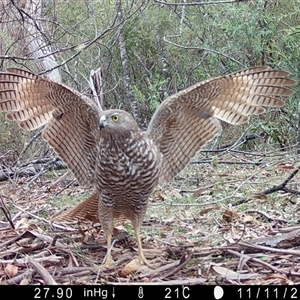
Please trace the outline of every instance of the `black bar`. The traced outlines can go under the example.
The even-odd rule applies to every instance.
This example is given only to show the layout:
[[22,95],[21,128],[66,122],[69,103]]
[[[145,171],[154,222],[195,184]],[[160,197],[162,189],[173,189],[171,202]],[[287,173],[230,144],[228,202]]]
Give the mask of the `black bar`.
[[79,286],[67,286],[63,285],[59,286],[0,286],[1,297],[7,298],[8,294],[10,299],[20,299],[20,295],[24,299],[42,299],[61,299],[65,300],[76,299],[111,299],[115,300],[136,299],[152,299],[156,300],[163,299],[183,299],[196,300],[203,299],[207,300],[214,299],[223,299],[227,300],[242,299],[300,299],[300,293],[297,286],[207,286],[183,286],[172,286],[152,285],[146,284],[144,285],[136,283],[138,285],[123,286],[125,285],[101,285]]

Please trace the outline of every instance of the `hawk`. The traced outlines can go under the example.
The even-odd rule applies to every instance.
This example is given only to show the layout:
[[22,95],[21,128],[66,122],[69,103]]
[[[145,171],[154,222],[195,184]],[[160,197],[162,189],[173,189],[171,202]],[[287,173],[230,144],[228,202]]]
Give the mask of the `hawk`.
[[125,111],[116,109],[102,111],[91,99],[68,87],[24,70],[12,68],[0,73],[0,111],[8,111],[7,118],[18,122],[20,127],[26,130],[33,130],[45,125],[42,136],[72,172],[80,185],[95,187],[95,194],[66,214],[64,218],[98,218],[107,239],[107,248],[106,265],[110,265],[113,261],[111,253],[111,245],[114,219],[128,219],[132,222],[137,240],[139,255],[139,261],[149,265],[143,253],[140,235],[140,228],[146,212],[149,196],[156,186],[169,182],[188,164],[190,160],[202,146],[217,135],[221,129],[220,119],[236,126],[248,120],[250,115],[258,115],[265,112],[265,107],[280,107],[284,105],[283,97],[291,95],[292,90],[287,87],[296,83],[289,77],[289,73],[281,70],[274,70],[260,66],[197,83],[165,99],[159,106],[153,115],[146,131],[142,131],[131,115]]

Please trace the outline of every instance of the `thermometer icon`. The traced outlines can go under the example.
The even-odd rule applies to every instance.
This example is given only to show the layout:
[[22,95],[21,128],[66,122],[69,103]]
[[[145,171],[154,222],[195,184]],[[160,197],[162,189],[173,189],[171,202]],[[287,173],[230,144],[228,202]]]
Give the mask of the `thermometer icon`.
[[139,287],[138,296],[141,300],[144,296],[143,292],[143,288],[141,287]]

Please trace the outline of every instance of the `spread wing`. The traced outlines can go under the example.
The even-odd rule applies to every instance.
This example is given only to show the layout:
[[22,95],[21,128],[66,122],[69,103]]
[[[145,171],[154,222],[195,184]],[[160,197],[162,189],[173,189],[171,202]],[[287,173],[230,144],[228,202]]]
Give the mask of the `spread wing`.
[[93,183],[96,152],[96,139],[100,112],[94,102],[78,92],[67,87],[23,70],[10,68],[6,73],[0,72],[0,111],[8,111],[7,116],[10,120],[19,122],[19,126],[26,130],[33,130],[45,125],[42,135],[44,138],[73,173],[75,177],[81,185],[89,185]]
[[294,81],[288,78],[289,73],[281,70],[271,70],[266,67],[257,67],[250,69],[241,71],[228,75],[215,78],[198,83],[178,93],[171,96],[161,103],[150,121],[147,132],[163,155],[163,164],[159,182],[161,184],[168,182],[189,163],[190,159],[199,151],[204,144],[216,136],[221,129],[220,120],[236,125],[244,123],[248,120],[250,115],[258,115],[265,112],[264,106],[275,107],[280,107],[284,105],[284,101],[280,98],[283,96],[289,96],[293,91],[285,86],[295,85]]

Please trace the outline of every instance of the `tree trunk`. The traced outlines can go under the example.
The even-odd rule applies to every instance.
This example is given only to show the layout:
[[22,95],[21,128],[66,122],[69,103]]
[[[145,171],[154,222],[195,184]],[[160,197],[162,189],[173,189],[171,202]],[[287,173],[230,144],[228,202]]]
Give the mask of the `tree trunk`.
[[101,68],[98,68],[98,69],[94,71],[93,69],[90,73],[90,75],[89,84],[93,98],[94,101],[100,110],[103,110],[104,97],[103,88],[102,72]]
[[169,68],[168,64],[167,53],[164,40],[158,35],[156,37],[157,44],[159,49],[161,53],[162,74],[163,76],[164,82],[160,92],[160,97],[162,101],[169,96],[168,88],[169,84],[170,77],[169,72]]
[[58,64],[51,48],[50,43],[47,39],[40,21],[42,18],[42,0],[3,0],[0,4],[0,16],[1,20],[0,25],[0,30],[3,34],[0,37],[0,55],[4,55],[14,47],[14,52],[23,57],[28,57],[28,61],[33,59],[39,72],[47,73],[47,77],[58,82],[61,82],[61,77],[57,67]]
[[39,21],[41,14],[42,0],[28,0],[24,2],[24,7],[19,10],[22,16],[26,36],[25,38],[29,53],[35,60],[37,67],[40,72],[51,71],[47,73],[47,77],[57,82],[61,82],[61,77],[57,65],[58,65],[56,59],[52,53],[52,50],[50,46],[44,38],[42,25]]

